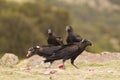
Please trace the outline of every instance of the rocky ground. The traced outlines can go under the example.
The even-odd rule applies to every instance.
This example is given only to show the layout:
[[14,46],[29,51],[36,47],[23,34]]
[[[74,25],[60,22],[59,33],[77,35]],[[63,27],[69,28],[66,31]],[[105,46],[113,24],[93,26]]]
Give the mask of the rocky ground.
[[[44,64],[43,62],[44,58],[40,56],[36,55],[33,56],[29,58],[27,58],[23,60],[19,61],[18,57],[13,54],[9,53],[6,53],[0,60],[0,64],[3,65],[9,66],[14,65],[21,66],[19,67],[23,66],[21,67],[32,66],[32,67],[39,66],[46,66],[49,64]],[[84,62],[100,63],[108,62],[116,60],[120,60],[120,53],[116,52],[103,52],[98,54],[96,53],[92,53],[85,51],[80,55],[79,55],[75,61],[75,63]],[[58,65],[61,64],[62,61],[60,59],[59,61],[55,61],[53,65],[54,67],[54,65]],[[69,62],[68,60],[67,62]]]
[[[100,54],[95,54],[88,52],[84,51],[75,61],[76,65],[80,68],[78,69],[74,68],[70,63],[68,60],[66,63],[66,69],[63,69],[59,68],[59,65],[61,65],[61,61],[56,61],[51,68],[45,68],[49,65],[48,64],[44,64],[43,61],[44,58],[41,57],[37,55],[35,55],[30,58],[18,61],[18,57],[12,55],[14,54],[8,54],[8,52],[6,57],[6,54],[2,57],[0,61],[2,61],[0,65],[0,80],[35,80],[119,80],[120,78],[120,67],[119,69],[120,63],[120,53],[114,52],[115,53],[109,52],[103,52]],[[10,63],[13,64],[15,65],[13,66],[8,67]],[[16,62],[16,66],[15,64]]]
[[[116,60],[120,60],[120,53],[116,52],[103,52],[99,54],[95,53],[92,53],[85,51],[80,55],[79,55],[77,59],[76,58],[75,63],[83,62],[87,62],[100,63],[108,62]],[[48,65],[43,63],[44,58],[41,57],[37,55],[35,55],[31,57],[28,59],[24,59],[26,60],[20,61],[22,62],[18,64],[21,65],[26,64],[30,66],[41,65],[42,67],[42,65],[46,66]],[[55,61],[53,65],[54,67],[54,65],[58,65],[61,64],[62,61],[60,59],[59,61]],[[69,62],[68,60],[67,62]]]

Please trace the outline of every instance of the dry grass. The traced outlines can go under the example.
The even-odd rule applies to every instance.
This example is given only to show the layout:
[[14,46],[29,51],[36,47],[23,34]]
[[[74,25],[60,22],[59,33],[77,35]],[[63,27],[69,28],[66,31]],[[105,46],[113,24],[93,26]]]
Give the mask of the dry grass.
[[34,68],[31,70],[20,70],[19,68],[15,67],[13,68],[0,66],[0,80],[119,80],[120,78],[120,61],[116,61],[118,60],[104,63],[96,63],[80,62],[76,64],[79,66],[79,69],[76,69],[67,62],[66,65],[67,70],[66,68],[66,70],[62,70],[58,72],[57,72],[54,74],[44,74],[45,72],[55,69],[56,66],[52,67],[52,69],[45,69],[44,67],[40,67]]

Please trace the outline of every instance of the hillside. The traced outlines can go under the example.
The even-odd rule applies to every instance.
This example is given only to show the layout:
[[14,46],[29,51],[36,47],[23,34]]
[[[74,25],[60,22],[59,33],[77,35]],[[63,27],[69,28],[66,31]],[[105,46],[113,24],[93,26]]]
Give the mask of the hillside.
[[5,0],[1,0],[0,3],[0,49],[0,55],[4,53],[9,52],[14,53],[21,56],[25,56],[25,54],[28,48],[35,45],[45,45],[47,44],[46,40],[47,36],[46,32],[48,28],[52,28],[56,32],[58,36],[62,36],[65,44],[65,39],[66,38],[65,27],[67,25],[72,25],[75,30],[75,32],[79,34],[84,38],[88,39],[92,41],[94,45],[93,47],[88,47],[87,50],[92,52],[99,53],[103,51],[118,52],[120,51],[120,30],[120,12],[119,8],[120,0]]
[[31,47],[31,46],[40,45],[46,45],[47,43],[47,30],[48,28],[52,28],[57,34],[59,36],[63,37],[65,32],[64,29],[67,24],[69,24],[69,17],[68,12],[64,9],[55,7],[55,6],[42,2],[41,3],[33,2],[27,2],[27,1],[22,3],[13,1],[11,0],[0,0],[0,56],[5,53],[13,53],[21,57],[25,57],[25,55],[27,51],[27,49]]
[[74,4],[83,6],[84,5],[88,6],[93,9],[101,11],[106,10],[111,10],[109,11],[116,10],[120,10],[120,5],[117,3],[120,3],[119,0],[57,0],[59,1],[68,3],[69,5]]
[[[120,78],[120,22],[120,0],[0,0],[0,80],[119,80]],[[29,58],[26,58],[25,56],[27,52],[28,48],[38,45],[46,45],[47,43],[46,41],[47,37],[47,28],[51,28],[56,32],[58,36],[62,36],[62,37],[65,43],[66,34],[65,29],[66,24],[67,25],[72,25],[73,27],[75,32],[79,34],[84,38],[91,40],[93,44],[93,46],[89,47],[80,55],[76,58],[75,63],[79,68],[80,69],[77,69],[71,65],[70,61],[68,59],[65,63],[66,70],[61,68],[60,69],[62,62],[61,60],[55,61],[51,67],[52,68],[47,68],[49,65],[49,63],[43,63],[44,58],[40,56],[36,55],[33,56]]]
[[90,39],[94,43],[94,47],[91,47],[93,48],[88,50],[95,52],[107,51],[111,51],[115,52],[116,51],[120,51],[120,35],[119,37],[120,31],[119,33],[120,27],[120,9],[120,4],[119,6],[120,1],[118,0],[54,0],[50,1],[45,1],[51,4],[58,6],[56,7],[61,7],[67,9],[70,15],[71,20],[71,24],[75,29],[76,32],[80,34],[84,38]]

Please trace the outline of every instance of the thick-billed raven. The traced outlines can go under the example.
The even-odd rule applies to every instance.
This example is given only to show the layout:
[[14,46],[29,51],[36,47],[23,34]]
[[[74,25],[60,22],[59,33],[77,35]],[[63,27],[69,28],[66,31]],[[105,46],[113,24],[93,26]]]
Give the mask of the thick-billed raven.
[[55,34],[52,29],[48,29],[48,40],[47,38],[48,45],[53,46],[63,45],[63,41],[62,41],[61,37],[57,37]]
[[71,45],[77,42],[81,42],[82,40],[81,36],[73,32],[75,31],[73,30],[72,26],[68,25],[67,27],[66,25],[66,30],[68,33],[68,35],[66,39],[67,45],[61,45],[63,46],[59,49],[55,51],[55,53],[65,48],[66,47]]
[[86,40],[82,40],[82,41],[72,45],[70,45],[66,47],[61,50],[58,51],[51,56],[46,58],[45,62],[44,60],[45,64],[47,62],[53,62],[53,61],[62,59],[63,61],[63,66],[65,62],[65,61],[69,59],[71,59],[71,63],[74,67],[78,68],[75,64],[74,66],[74,61],[77,57],[79,55],[84,51],[87,46],[91,46],[92,44],[90,41],[85,39]]
[[[28,53],[27,53],[26,57],[30,57],[36,54],[38,54],[40,56],[47,58],[53,55],[55,50],[57,50],[61,48],[61,46],[36,46],[32,47],[28,49]],[[54,61],[50,61],[50,65],[49,68],[53,62]]]
[[68,35],[66,39],[67,44],[73,44],[73,43],[82,41],[82,40],[81,36],[75,33],[74,32],[73,28],[70,26],[66,26],[66,30],[68,33]]

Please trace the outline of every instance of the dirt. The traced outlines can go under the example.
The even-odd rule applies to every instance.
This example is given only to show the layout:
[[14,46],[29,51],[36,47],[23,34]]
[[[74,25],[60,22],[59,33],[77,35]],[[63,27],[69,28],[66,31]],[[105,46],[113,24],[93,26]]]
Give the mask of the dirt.
[[[58,67],[61,63],[61,60],[55,62],[51,68],[46,68],[44,67],[49,65],[44,64],[43,61],[44,58],[41,57],[37,55],[35,55],[28,59],[21,60],[17,67],[6,67],[0,66],[0,80],[10,80],[8,79],[15,80],[49,80],[97,80],[119,80],[120,78],[120,67],[119,69],[120,63],[120,53],[114,52],[103,52],[100,54],[92,53],[84,51],[81,55],[80,54],[76,60],[75,61],[75,65],[76,63],[79,68],[80,69],[77,69],[70,64],[68,60],[66,62],[66,69],[61,69]],[[39,65],[41,66],[38,66]]]
[[120,53],[116,52],[104,52],[97,54],[99,53],[92,53],[84,51],[77,59],[76,61],[80,61],[93,62],[106,62],[116,60],[120,60]]

